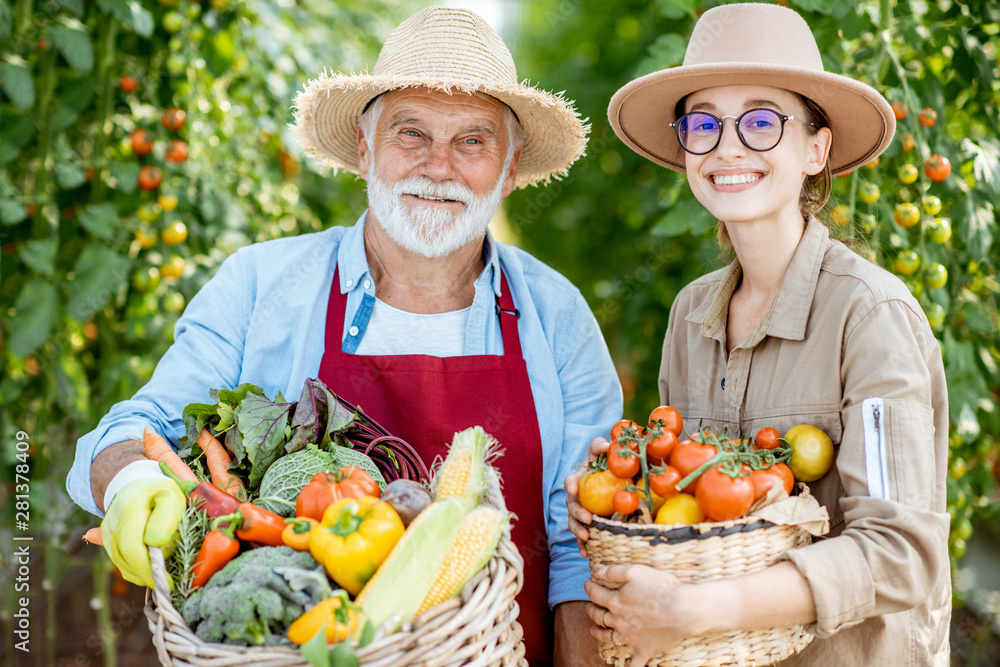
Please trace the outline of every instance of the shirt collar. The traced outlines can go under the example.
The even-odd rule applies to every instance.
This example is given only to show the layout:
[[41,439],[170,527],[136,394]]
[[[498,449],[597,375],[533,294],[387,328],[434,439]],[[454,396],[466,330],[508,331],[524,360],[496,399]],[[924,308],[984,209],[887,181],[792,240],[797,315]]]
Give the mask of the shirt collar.
[[[815,219],[810,219],[786,272],[779,293],[756,333],[747,342],[748,347],[755,345],[767,335],[793,340],[804,340],[807,322],[829,238],[829,232],[825,225]],[[730,265],[714,299],[701,305],[692,311],[686,319],[693,323],[700,323],[704,337],[715,338],[721,336],[721,329],[727,321],[729,304],[742,276],[742,268],[738,260],[734,260]]]
[[[340,243],[337,255],[337,265],[339,269],[340,290],[343,295],[352,290],[362,283],[362,278],[368,275],[370,271],[364,244],[364,231],[368,213],[367,209],[360,217],[354,226],[347,230]],[[491,284],[493,292],[499,296],[501,292],[501,277],[498,250],[491,232],[487,230],[483,248],[484,270],[476,280],[477,284]]]

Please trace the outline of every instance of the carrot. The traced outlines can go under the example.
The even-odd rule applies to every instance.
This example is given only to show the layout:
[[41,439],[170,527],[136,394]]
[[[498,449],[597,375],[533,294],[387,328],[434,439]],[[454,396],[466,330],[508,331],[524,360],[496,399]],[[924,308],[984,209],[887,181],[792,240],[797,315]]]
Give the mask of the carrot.
[[179,457],[175,451],[163,437],[157,434],[147,427],[144,431],[143,438],[143,444],[146,457],[154,461],[163,462],[182,480],[198,482],[198,478],[188,465]]
[[83,538],[87,543],[99,546],[103,546],[103,539],[100,527],[95,527],[88,530],[83,536]]
[[207,428],[203,428],[197,442],[205,453],[206,461],[211,477],[212,482],[221,489],[232,495],[238,495],[244,491],[243,483],[238,476],[230,473],[228,469],[232,460],[229,453],[219,440],[211,434]]

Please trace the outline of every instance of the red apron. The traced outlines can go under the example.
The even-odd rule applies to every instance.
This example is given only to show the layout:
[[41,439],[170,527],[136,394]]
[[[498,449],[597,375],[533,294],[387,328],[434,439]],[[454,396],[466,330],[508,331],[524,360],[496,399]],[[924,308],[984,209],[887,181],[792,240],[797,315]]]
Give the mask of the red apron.
[[518,619],[523,628],[526,657],[532,667],[552,664],[553,616],[547,605],[549,556],[543,511],[542,447],[533,397],[517,331],[517,316],[506,278],[501,274],[502,295],[496,298],[505,354],[439,358],[427,355],[362,356],[342,352],[346,296],[340,293],[339,268],[334,275],[327,312],[324,353],[318,375],[333,391],[351,403],[357,405],[390,432],[411,444],[429,467],[436,457],[445,455],[454,433],[479,424],[499,441],[505,453],[494,462],[501,474],[506,505],[516,516],[511,535],[525,562],[524,587],[516,599],[520,609]]

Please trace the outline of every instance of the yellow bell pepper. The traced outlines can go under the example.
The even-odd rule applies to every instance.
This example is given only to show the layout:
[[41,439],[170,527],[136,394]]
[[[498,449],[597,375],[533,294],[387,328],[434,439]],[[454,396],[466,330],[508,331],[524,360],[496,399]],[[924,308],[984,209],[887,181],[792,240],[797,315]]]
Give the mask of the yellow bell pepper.
[[315,559],[324,565],[328,574],[335,582],[352,595],[357,595],[387,557],[405,530],[400,517],[390,505],[374,497],[367,496],[359,498],[347,498],[334,502],[325,510],[322,521],[309,533],[309,550]]
[[309,535],[311,531],[319,522],[312,518],[308,517],[296,517],[285,519],[286,525],[282,533],[282,540],[285,545],[299,551],[309,551]]
[[322,601],[304,613],[288,627],[288,638],[293,644],[302,645],[307,643],[314,638],[317,633],[324,629],[326,644],[337,643],[345,640],[354,633],[357,628],[358,618],[354,603],[350,602],[345,591],[339,590],[333,596]]

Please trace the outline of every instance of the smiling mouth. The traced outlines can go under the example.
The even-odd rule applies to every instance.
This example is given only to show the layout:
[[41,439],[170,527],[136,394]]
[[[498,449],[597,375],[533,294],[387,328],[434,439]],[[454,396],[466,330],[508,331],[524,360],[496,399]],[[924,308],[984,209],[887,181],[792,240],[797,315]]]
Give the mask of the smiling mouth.
[[430,202],[451,203],[462,203],[457,200],[449,199],[439,198],[428,196],[418,195],[410,193],[408,195],[417,199]]
[[758,181],[762,178],[762,174],[737,174],[733,175],[718,175],[712,177],[712,182],[719,186],[748,184],[753,183]]

